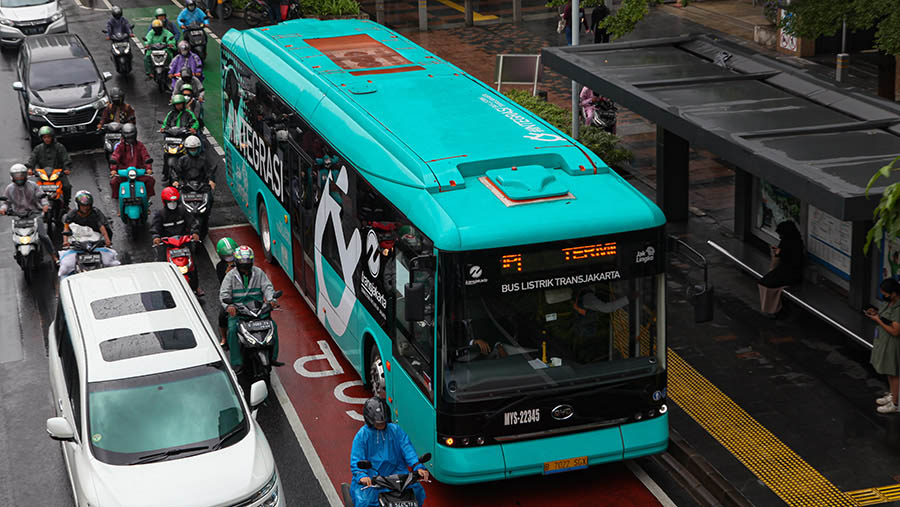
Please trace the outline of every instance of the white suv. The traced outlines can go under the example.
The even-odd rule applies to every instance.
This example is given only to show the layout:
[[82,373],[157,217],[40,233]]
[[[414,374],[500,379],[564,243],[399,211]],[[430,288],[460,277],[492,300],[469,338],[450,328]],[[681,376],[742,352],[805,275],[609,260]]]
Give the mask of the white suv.
[[66,15],[57,0],[0,0],[0,46],[18,46],[29,35],[64,33],[68,31]]
[[47,431],[53,439],[61,441],[76,506],[223,506],[269,507],[286,505],[281,484],[268,442],[255,420],[255,409],[267,396],[266,384],[261,381],[251,386],[248,406],[214,332],[180,272],[169,263],[146,263],[108,268],[71,276],[61,282],[58,310],[48,336],[51,385],[57,416],[47,421]]

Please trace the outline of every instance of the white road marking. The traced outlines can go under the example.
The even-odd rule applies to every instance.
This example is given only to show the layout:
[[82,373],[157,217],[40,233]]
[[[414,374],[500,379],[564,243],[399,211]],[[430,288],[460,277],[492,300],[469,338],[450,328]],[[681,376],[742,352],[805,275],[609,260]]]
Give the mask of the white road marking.
[[[343,507],[343,503],[332,483],[295,409],[280,380],[277,371],[273,370],[270,377],[271,384],[276,396],[308,463],[329,503],[330,507]],[[215,265],[219,260],[215,248],[208,236],[204,240],[204,247],[211,261]],[[219,226],[209,228],[213,230],[235,227],[236,226]]]
[[652,478],[647,474],[645,470],[632,460],[625,461],[626,466],[647,489],[660,503],[664,507],[677,507],[676,503],[672,500]]
[[[111,7],[104,8],[90,7],[83,5],[81,1],[79,0],[74,0],[74,3],[80,8],[88,10],[106,11],[111,9]],[[109,2],[104,0],[104,2],[108,6],[109,6]]]

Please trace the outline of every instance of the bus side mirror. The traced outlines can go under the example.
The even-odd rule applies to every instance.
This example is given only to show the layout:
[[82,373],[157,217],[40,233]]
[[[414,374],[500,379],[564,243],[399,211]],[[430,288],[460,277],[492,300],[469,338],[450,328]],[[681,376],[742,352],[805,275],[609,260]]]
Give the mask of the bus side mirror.
[[423,283],[417,282],[405,284],[404,291],[405,317],[407,321],[413,321],[417,322],[425,319],[425,287]]

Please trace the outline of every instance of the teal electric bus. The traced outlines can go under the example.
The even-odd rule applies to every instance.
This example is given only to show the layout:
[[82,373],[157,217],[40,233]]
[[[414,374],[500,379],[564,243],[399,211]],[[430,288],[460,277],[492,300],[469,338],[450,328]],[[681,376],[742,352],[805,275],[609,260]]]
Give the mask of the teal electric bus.
[[407,431],[418,453],[433,453],[429,468],[440,482],[459,484],[562,471],[661,452],[667,447],[664,244],[664,217],[660,210],[589,150],[455,66],[374,22],[355,20],[322,21],[302,19],[245,31],[230,30],[222,39],[223,110],[227,183],[259,234],[267,256],[280,264],[369,387],[386,395],[394,420]]

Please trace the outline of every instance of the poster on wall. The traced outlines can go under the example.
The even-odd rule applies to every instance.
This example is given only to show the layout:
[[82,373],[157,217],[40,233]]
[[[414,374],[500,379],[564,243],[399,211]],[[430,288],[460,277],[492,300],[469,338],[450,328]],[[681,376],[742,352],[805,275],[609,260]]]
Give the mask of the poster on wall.
[[894,237],[889,240],[885,237],[882,241],[881,256],[881,272],[880,277],[881,281],[888,278],[893,278],[900,281],[900,238]]
[[779,9],[780,15],[785,27],[779,30],[780,36],[780,47],[789,51],[793,52],[797,51],[797,38],[786,31],[791,29],[793,12],[791,13],[782,9]]
[[793,220],[801,230],[801,200],[760,178],[759,206],[757,208],[756,227],[777,238],[775,230],[778,224],[786,220]]
[[851,228],[851,222],[842,221],[809,204],[808,209],[808,231],[807,250],[811,256],[840,277],[846,280],[850,280]]

